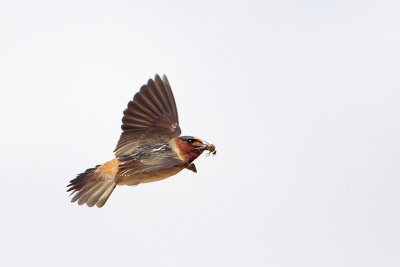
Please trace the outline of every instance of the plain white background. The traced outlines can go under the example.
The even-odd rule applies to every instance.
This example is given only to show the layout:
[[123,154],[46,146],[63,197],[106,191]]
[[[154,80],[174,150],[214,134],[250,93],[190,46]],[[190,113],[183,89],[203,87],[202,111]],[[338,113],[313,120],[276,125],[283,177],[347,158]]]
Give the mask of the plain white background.
[[[400,140],[400,80],[400,3],[396,1],[145,1],[0,1],[0,55],[1,173],[0,266],[7,266],[379,266],[400,266]],[[202,157],[196,160],[198,174],[186,170],[167,180],[135,187],[117,187],[106,206],[101,209],[71,204],[65,186],[80,172],[113,158],[113,150],[119,137],[122,112],[135,93],[154,73],[167,74],[175,95],[183,134],[197,136],[217,145],[217,157]]]

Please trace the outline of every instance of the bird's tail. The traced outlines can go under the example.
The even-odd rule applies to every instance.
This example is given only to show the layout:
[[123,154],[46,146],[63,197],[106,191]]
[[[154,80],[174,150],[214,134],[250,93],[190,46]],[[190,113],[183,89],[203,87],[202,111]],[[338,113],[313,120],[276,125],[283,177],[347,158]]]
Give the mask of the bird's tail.
[[87,206],[92,207],[95,205],[100,208],[104,206],[109,197],[118,183],[118,179],[116,179],[116,174],[118,170],[119,161],[115,159],[102,165],[98,165],[94,168],[87,169],[84,173],[79,174],[76,178],[70,181],[67,192],[72,191],[71,195],[73,195],[71,202],[78,201],[78,205],[82,205],[86,203]]

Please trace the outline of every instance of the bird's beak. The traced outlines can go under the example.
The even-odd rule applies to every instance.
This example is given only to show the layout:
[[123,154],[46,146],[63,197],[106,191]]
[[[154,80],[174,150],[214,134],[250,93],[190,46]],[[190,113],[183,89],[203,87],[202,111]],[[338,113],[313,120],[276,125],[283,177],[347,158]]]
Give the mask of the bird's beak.
[[194,146],[197,148],[202,151],[207,150],[207,149],[209,145],[209,143],[205,141],[203,141],[201,145]]

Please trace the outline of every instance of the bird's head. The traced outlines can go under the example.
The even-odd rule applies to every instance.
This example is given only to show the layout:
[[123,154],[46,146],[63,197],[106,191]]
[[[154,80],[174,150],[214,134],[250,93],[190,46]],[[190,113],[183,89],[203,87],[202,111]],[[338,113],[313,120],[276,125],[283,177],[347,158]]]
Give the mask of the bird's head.
[[187,160],[190,163],[200,155],[206,150],[215,155],[216,153],[215,146],[204,141],[203,141],[199,138],[191,136],[181,136],[178,138],[180,141],[180,145],[179,145],[181,152]]

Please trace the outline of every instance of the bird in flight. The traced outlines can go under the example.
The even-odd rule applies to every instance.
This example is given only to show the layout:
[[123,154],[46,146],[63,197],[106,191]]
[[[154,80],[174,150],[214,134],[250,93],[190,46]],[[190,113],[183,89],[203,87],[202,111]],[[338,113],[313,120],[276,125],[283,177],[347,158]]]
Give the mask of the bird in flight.
[[215,146],[192,136],[180,136],[181,132],[175,100],[170,86],[166,76],[161,79],[157,74],[154,80],[150,78],[147,84],[142,86],[140,90],[128,104],[122,119],[122,133],[114,151],[116,158],[101,165],[88,169],[69,182],[67,193],[71,192],[72,197],[71,202],[76,202],[80,205],[85,204],[90,207],[96,206],[102,208],[117,185],[126,185],[130,186],[162,180],[176,174],[185,168],[197,173],[197,171],[193,161],[206,150],[215,155],[216,151]]

